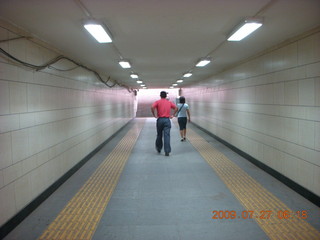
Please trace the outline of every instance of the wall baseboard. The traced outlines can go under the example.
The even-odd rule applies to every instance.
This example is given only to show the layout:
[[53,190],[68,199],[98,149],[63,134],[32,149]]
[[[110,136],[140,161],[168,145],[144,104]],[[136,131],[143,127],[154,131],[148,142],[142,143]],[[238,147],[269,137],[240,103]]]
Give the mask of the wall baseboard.
[[194,123],[193,123],[195,126],[204,132],[234,151],[235,152],[246,159],[275,178],[280,181],[287,186],[317,206],[320,207],[320,196],[318,196],[312,192],[295,182],[277,171],[246,153],[224,140],[212,133],[198,125]]
[[122,127],[115,133],[106,140],[91,152],[78,163],[67,172],[48,188],[36,198],[20,211],[3,225],[0,228],[0,239],[2,239],[12,231],[16,227],[28,216],[43,202],[53,193],[65,182],[75,173],[87,162],[100,150],[111,140],[125,127],[129,124],[132,120],[131,120]]

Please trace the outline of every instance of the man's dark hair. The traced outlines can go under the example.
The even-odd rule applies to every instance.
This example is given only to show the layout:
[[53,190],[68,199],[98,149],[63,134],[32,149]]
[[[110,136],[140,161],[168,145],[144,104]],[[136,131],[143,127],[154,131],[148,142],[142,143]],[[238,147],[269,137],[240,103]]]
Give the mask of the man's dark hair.
[[167,96],[167,92],[163,91],[161,91],[160,96],[162,98],[166,98]]
[[181,96],[179,99],[180,104],[181,103],[185,103],[185,97]]

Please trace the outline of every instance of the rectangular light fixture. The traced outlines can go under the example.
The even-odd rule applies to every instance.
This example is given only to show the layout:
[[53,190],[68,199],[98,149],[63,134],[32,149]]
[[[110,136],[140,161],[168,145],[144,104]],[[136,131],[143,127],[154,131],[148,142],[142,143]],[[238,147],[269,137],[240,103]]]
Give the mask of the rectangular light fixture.
[[188,72],[189,73],[186,73],[182,76],[186,78],[192,76],[192,73]]
[[209,58],[202,58],[204,59],[200,59],[200,60],[196,65],[196,67],[203,67],[210,63],[211,61],[211,59]]
[[182,83],[183,81],[184,80],[181,79],[177,80],[177,83]]
[[136,74],[131,74],[130,77],[133,78],[138,78],[138,75]]
[[90,20],[84,23],[84,28],[100,43],[108,43],[112,42],[111,35],[103,25],[104,24],[98,23],[100,22]]
[[248,18],[231,33],[227,40],[230,41],[240,41],[256,30],[260,27],[262,26],[262,19],[252,18]]
[[121,60],[120,62],[119,60],[119,64],[120,64],[122,68],[131,68],[131,66],[129,62],[125,60]]

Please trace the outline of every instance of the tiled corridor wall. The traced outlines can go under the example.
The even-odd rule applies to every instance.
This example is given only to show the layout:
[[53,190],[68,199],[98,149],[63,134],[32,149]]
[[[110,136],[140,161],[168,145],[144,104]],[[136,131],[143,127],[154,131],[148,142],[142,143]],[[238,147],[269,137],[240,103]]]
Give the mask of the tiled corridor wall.
[[193,122],[284,175],[319,196],[320,196],[320,28],[312,31],[266,51],[258,56],[254,57],[203,82],[198,85],[182,90],[189,104]]
[[[127,91],[127,89],[118,87],[112,88],[97,84],[97,79],[89,72],[78,67],[71,71],[60,71],[49,69],[38,72],[17,64],[0,54],[0,208],[0,226],[6,222],[80,161],[134,117],[134,94]],[[18,39],[13,41],[0,42],[0,47],[22,61],[38,65],[43,64],[60,54],[54,51],[26,39]],[[0,29],[0,40],[18,37],[13,33],[14,29],[4,25]],[[61,61],[53,66],[60,69],[74,68],[75,64],[65,61]]]

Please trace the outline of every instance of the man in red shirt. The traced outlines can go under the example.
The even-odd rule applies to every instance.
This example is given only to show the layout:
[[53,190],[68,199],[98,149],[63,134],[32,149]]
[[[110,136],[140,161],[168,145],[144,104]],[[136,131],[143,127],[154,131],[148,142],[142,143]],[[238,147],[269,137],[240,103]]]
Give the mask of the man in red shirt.
[[[152,104],[151,111],[154,117],[157,118],[157,125],[156,123],[157,131],[157,136],[155,144],[157,152],[160,153],[163,146],[162,136],[163,136],[164,142],[164,146],[165,156],[169,156],[170,151],[171,153],[170,138],[171,123],[170,119],[175,115],[178,110],[177,106],[172,102],[166,99],[167,95],[168,94],[164,91],[163,90],[160,94],[161,99],[157,101]],[[173,115],[169,114],[171,113],[171,109],[175,109]],[[155,114],[155,108],[157,111],[157,117]]]

